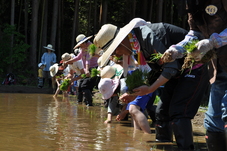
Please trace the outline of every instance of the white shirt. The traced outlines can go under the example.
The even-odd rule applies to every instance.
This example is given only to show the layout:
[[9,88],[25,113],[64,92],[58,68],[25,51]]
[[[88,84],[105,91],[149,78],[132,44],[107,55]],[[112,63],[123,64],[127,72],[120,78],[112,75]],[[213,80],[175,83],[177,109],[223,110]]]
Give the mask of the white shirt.
[[64,77],[68,75],[70,72],[69,66],[67,66],[63,71]]
[[80,70],[83,69],[84,69],[83,61],[81,59],[75,62],[72,63],[74,64],[70,64],[68,65],[71,72],[72,69],[75,73],[76,72],[77,75],[80,75],[81,74]]

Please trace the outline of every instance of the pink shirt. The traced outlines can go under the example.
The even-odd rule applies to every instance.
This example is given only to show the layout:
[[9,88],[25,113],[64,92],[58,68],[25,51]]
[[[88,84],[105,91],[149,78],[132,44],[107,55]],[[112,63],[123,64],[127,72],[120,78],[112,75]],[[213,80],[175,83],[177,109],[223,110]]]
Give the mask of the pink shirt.
[[[89,65],[89,68],[97,67],[98,66],[97,59],[98,61],[98,57],[92,56],[94,57],[90,56],[90,55],[87,50],[87,48],[79,48],[81,52],[82,49],[82,60],[84,64],[84,66]],[[88,46],[93,43],[89,42],[88,41]]]

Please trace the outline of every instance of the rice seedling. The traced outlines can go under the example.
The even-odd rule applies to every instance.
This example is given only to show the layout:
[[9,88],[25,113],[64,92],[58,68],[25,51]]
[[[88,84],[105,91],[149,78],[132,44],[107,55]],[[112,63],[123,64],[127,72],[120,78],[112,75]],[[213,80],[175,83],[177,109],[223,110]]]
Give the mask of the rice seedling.
[[100,71],[95,68],[94,67],[91,71],[91,77],[95,77],[100,74]]
[[186,51],[187,55],[184,60],[184,64],[182,65],[182,69],[181,69],[182,71],[186,69],[190,69],[191,72],[193,66],[197,64],[201,63],[203,64],[208,62],[212,59],[216,57],[216,54],[214,50],[211,50],[206,53],[200,61],[195,61],[195,60],[191,55],[191,53],[197,50],[196,43],[200,40],[192,40],[192,41],[188,43],[188,44],[184,46],[184,48]]
[[86,78],[86,74],[81,74],[81,78],[84,78],[82,79]]
[[91,56],[94,56],[97,48],[94,44],[93,44],[89,45],[89,46],[87,50]]
[[150,57],[151,61],[152,62],[156,62],[161,59],[162,55],[162,54],[158,52],[159,53],[155,53],[151,54],[151,59]]
[[147,79],[148,73],[146,72],[144,72],[138,69],[134,71],[133,70],[132,74],[128,75],[125,82],[126,82],[127,88],[128,86],[128,91],[129,93],[133,93],[132,89],[133,91],[133,89],[143,85],[148,85]]
[[69,79],[64,79],[60,87],[60,90],[65,91],[67,90],[69,85],[71,84],[71,80]]

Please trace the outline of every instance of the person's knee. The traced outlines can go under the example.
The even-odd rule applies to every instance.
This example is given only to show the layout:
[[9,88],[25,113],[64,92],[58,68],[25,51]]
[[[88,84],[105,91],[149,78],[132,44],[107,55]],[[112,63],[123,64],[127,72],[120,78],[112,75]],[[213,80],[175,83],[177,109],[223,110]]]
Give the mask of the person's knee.
[[135,105],[130,105],[129,109],[129,113],[132,114],[136,114],[140,112],[139,107]]

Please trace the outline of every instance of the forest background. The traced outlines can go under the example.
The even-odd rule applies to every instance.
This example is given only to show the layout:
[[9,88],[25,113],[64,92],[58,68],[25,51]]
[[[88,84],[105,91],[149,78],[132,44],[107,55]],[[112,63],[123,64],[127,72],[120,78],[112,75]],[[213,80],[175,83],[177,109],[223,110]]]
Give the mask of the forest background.
[[68,52],[73,52],[73,48],[76,43],[75,39],[78,34],[85,34],[86,36],[95,35],[103,24],[110,23],[120,27],[122,27],[135,17],[139,17],[152,23],[159,22],[164,22],[176,25],[188,30],[187,20],[187,16],[182,5],[183,0],[52,0],[0,0],[0,80],[2,80],[6,77],[7,73],[13,73],[17,80],[18,84],[32,85],[37,83],[37,69],[42,55],[46,50],[42,47],[48,44],[52,44],[59,62],[63,53]]

